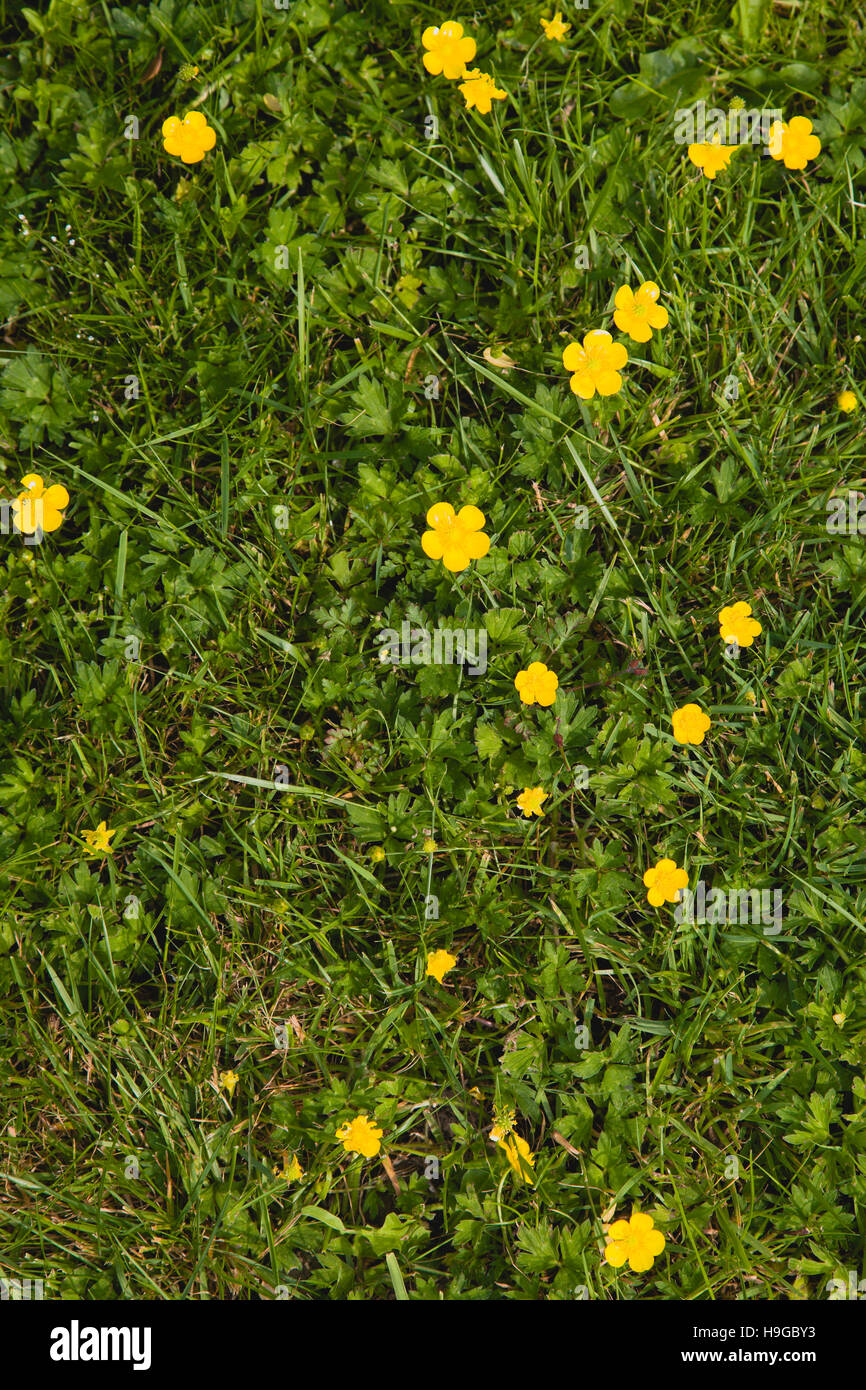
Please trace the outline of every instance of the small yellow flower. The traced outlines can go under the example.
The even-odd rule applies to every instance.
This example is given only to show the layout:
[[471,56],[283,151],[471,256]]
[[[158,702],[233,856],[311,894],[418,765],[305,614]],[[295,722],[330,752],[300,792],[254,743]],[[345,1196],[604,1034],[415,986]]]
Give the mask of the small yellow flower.
[[647,280],[634,293],[628,285],[622,287],[616,292],[614,320],[617,327],[634,341],[644,343],[651,339],[653,329],[659,330],[667,326],[669,319],[668,311],[657,303],[660,293],[659,285]]
[[517,797],[517,805],[526,817],[533,815],[539,816],[543,814],[542,805],[548,795],[541,787],[527,788]]
[[477,69],[467,70],[464,76],[465,80],[459,84],[459,89],[465,100],[467,109],[476,108],[482,116],[489,114],[492,108],[492,99],[503,100],[508,96],[507,92],[497,88],[493,77]]
[[540,22],[547,39],[556,41],[563,39],[571,27],[570,23],[563,22],[561,12],[555,12],[553,19],[548,19],[542,18]]
[[103,819],[95,830],[82,830],[82,837],[95,854],[112,852],[110,838],[116,834],[116,830],[107,829],[107,824]]
[[470,37],[464,37],[463,27],[459,22],[448,20],[440,26],[430,26],[422,32],[422,45],[427,51],[423,56],[423,65],[430,75],[443,75],[446,79],[455,80],[463,76],[466,67],[476,55],[476,41]]
[[673,734],[676,741],[683,744],[702,744],[706,733],[711,725],[711,718],[695,703],[689,703],[675,710],[672,716]]
[[739,146],[735,144],[722,146],[719,134],[715,134],[711,143],[695,143],[688,146],[687,154],[689,159],[696,167],[700,169],[706,178],[713,180],[721,170],[727,169],[733,154]]
[[275,1164],[272,1169],[274,1177],[284,1176],[288,1183],[295,1181],[300,1181],[304,1178],[304,1173],[296,1155],[293,1155],[291,1163],[287,1163],[287,1158],[283,1154],[282,1170]]
[[471,560],[480,559],[488,553],[490,546],[490,539],[482,530],[485,524],[484,514],[475,506],[464,506],[456,515],[451,504],[444,502],[433,505],[426,514],[426,520],[430,530],[424,532],[421,539],[422,548],[427,556],[435,561],[441,559],[445,567],[452,572],[459,572],[468,566]]
[[216,142],[216,133],[207,123],[206,115],[199,111],[191,111],[186,114],[182,120],[176,116],[169,117],[163,124],[161,130],[164,148],[168,154],[180,157],[183,162],[189,164],[201,161],[205,153],[214,147]]
[[837,400],[837,405],[839,409],[845,413],[850,413],[855,411],[858,406],[858,401],[854,392],[850,390],[845,390],[838,395]]
[[558,676],[543,663],[533,661],[526,670],[521,670],[517,673],[514,683],[523,703],[529,705],[537,703],[545,708],[551,706],[554,702],[559,683]]
[[445,950],[439,949],[428,956],[425,973],[425,977],[433,977],[441,984],[445,975],[457,965],[457,957]]
[[596,392],[602,396],[613,395],[621,389],[622,383],[620,372],[628,360],[628,351],[622,343],[614,343],[610,334],[604,330],[593,330],[585,335],[582,346],[574,341],[564,349],[562,361],[565,369],[571,373],[570,388],[577,395],[586,400],[592,399]]
[[491,1141],[500,1145],[510,1165],[518,1177],[533,1186],[534,1179],[530,1170],[534,1169],[535,1159],[526,1140],[512,1131],[509,1124],[508,1129],[496,1125],[490,1132]]
[[762,632],[761,624],[751,617],[752,607],[747,603],[741,601],[723,608],[718,615],[721,640],[726,643],[735,642],[741,647],[747,647],[752,645],[756,636]]
[[648,889],[648,900],[651,905],[657,907],[667,902],[674,903],[678,901],[680,891],[688,885],[688,875],[684,868],[679,868],[673,860],[664,857],[652,867],[646,870],[643,876],[643,883]]
[[782,160],[788,170],[797,170],[804,169],[809,160],[815,159],[822,149],[820,139],[812,133],[812,122],[805,117],[796,116],[789,122],[773,122],[770,128],[768,149],[772,158],[777,161]]
[[370,857],[373,863],[378,863],[384,861],[386,857],[385,851],[381,846],[377,845],[370,852]]
[[645,1272],[651,1269],[655,1258],[662,1253],[665,1243],[665,1236],[655,1228],[652,1216],[634,1211],[629,1221],[620,1220],[613,1223],[608,1230],[608,1241],[604,1253],[605,1261],[614,1268],[619,1268],[627,1262],[634,1273]]
[[490,1132],[490,1138],[492,1142],[497,1143],[512,1133],[516,1119],[515,1110],[511,1107],[505,1106],[495,1114],[495,1122]]
[[220,1073],[220,1087],[226,1089],[231,1100],[239,1079],[239,1075],[231,1069]]
[[366,1158],[371,1158],[377,1155],[381,1147],[380,1142],[383,1131],[374,1122],[370,1122],[365,1112],[349,1122],[345,1122],[336,1132],[336,1138],[342,1142],[346,1152],[358,1154]]
[[435,840],[430,837],[426,837],[422,843],[422,852],[432,853],[436,851],[437,847]]
[[42,477],[35,473],[25,475],[20,481],[25,490],[12,503],[13,520],[17,529],[24,534],[32,534],[39,530],[46,534],[59,528],[63,521],[62,511],[69,504],[69,494],[62,485],[53,485],[45,489]]

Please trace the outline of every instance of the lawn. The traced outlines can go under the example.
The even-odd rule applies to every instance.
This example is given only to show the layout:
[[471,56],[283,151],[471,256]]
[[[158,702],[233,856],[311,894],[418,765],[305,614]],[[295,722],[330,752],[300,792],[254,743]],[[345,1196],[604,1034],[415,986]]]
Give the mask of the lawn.
[[[566,4],[547,38],[544,5],[443,12],[429,5],[278,0],[38,1],[29,9],[0,0],[0,497],[0,721],[0,1161],[4,1279],[42,1279],[51,1299],[551,1300],[826,1300],[863,1277],[866,1227],[866,709],[866,470],[863,287],[866,280],[866,8],[822,0]],[[748,111],[773,113],[774,131],[746,131]],[[704,115],[722,138],[682,135]]]

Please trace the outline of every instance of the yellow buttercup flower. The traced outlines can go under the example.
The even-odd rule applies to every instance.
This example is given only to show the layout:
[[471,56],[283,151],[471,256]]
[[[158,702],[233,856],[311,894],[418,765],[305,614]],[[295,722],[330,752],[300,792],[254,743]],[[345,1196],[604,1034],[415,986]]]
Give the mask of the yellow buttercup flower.
[[562,40],[571,27],[570,23],[563,22],[561,12],[555,12],[553,19],[549,19],[542,18],[540,22],[545,34],[546,38],[550,40]]
[[230,1099],[232,1099],[236,1087],[239,1080],[239,1075],[231,1069],[220,1073],[220,1087],[227,1090]]
[[370,855],[372,862],[377,863],[384,861],[386,857],[385,851],[381,846],[377,845],[372,848]]
[[64,486],[55,484],[46,489],[41,476],[35,473],[24,475],[21,481],[24,491],[12,502],[12,513],[15,527],[24,534],[32,534],[39,530],[46,534],[59,528],[64,519],[62,512],[69,502],[69,495]]
[[489,114],[492,108],[492,99],[501,100],[507,98],[507,92],[497,88],[493,77],[477,69],[467,70],[464,75],[465,80],[459,84],[459,89],[465,100],[467,109],[475,108],[483,115]]
[[685,869],[678,867],[673,859],[663,858],[652,867],[646,870],[643,876],[644,886],[648,888],[648,900],[651,905],[657,907],[667,902],[674,903],[678,901],[680,891],[688,886],[688,875]]
[[457,965],[457,957],[445,950],[439,949],[429,955],[426,963],[425,977],[433,977],[441,984],[445,975]]
[[702,744],[706,733],[711,725],[711,718],[695,703],[689,703],[675,710],[672,716],[673,734],[676,741],[683,744]]
[[850,413],[856,410],[858,405],[858,401],[854,392],[850,390],[845,390],[838,395],[837,400],[837,407],[845,413]]
[[490,1132],[491,1141],[500,1145],[511,1167],[518,1176],[530,1185],[534,1185],[534,1179],[530,1170],[534,1169],[535,1159],[526,1140],[509,1129],[505,1130],[495,1125]]
[[296,1155],[293,1155],[291,1163],[287,1163],[287,1157],[283,1154],[282,1170],[275,1164],[272,1169],[274,1177],[284,1176],[288,1184],[289,1182],[300,1181],[304,1178],[304,1173]]
[[620,371],[628,359],[627,348],[621,343],[614,343],[610,334],[604,330],[593,330],[585,335],[582,346],[575,342],[568,345],[563,352],[563,364],[566,370],[573,373],[570,380],[571,391],[588,401],[596,394],[607,396],[615,394],[622,386]]
[[466,67],[476,55],[476,41],[470,37],[464,37],[463,27],[459,22],[448,20],[440,26],[431,26],[425,29],[422,35],[422,45],[427,51],[423,56],[423,65],[430,75],[443,75],[446,79],[455,80],[463,76]]
[[748,603],[741,601],[720,610],[718,616],[721,640],[726,643],[735,642],[741,647],[747,647],[752,645],[756,636],[762,632],[761,624],[751,617],[752,609]]
[[460,571],[468,566],[471,560],[481,558],[489,552],[490,539],[482,530],[485,524],[484,514],[475,506],[464,506],[456,515],[451,504],[444,502],[433,505],[427,512],[426,521],[431,530],[424,532],[421,539],[422,548],[428,557],[435,560],[441,559],[445,567],[454,573]]
[[370,1122],[365,1112],[351,1121],[343,1124],[336,1132],[336,1138],[341,1141],[347,1152],[358,1154],[366,1158],[371,1158],[377,1155],[381,1147],[380,1142],[383,1131],[374,1122]]
[[714,179],[720,171],[727,168],[734,152],[739,146],[735,144],[729,145],[721,145],[720,135],[716,134],[711,143],[695,143],[688,146],[687,154],[690,161],[709,179]]
[[614,322],[618,328],[636,342],[645,343],[651,339],[653,329],[659,330],[667,326],[669,319],[668,311],[657,303],[660,293],[659,285],[647,280],[634,293],[628,285],[622,287],[616,292]]
[[768,149],[772,158],[777,161],[781,160],[789,170],[804,169],[809,160],[815,159],[822,149],[820,139],[812,133],[812,122],[805,117],[796,116],[789,122],[773,122],[770,127]]
[[216,133],[207,123],[205,115],[199,111],[191,111],[186,114],[182,120],[176,116],[169,117],[163,124],[161,129],[164,147],[167,153],[180,157],[182,161],[189,164],[201,161],[205,153],[214,147],[216,142]]
[[116,830],[107,829],[107,824],[103,819],[95,830],[82,830],[82,837],[94,853],[111,853],[110,838],[116,834]]
[[517,805],[526,817],[533,815],[539,816],[543,815],[542,806],[548,795],[541,787],[527,788],[517,797]]
[[629,1220],[620,1220],[613,1223],[607,1233],[608,1243],[605,1248],[604,1257],[607,1263],[617,1269],[627,1262],[632,1270],[637,1273],[648,1271],[652,1266],[655,1258],[662,1253],[665,1243],[665,1236],[654,1227],[654,1220],[650,1215],[634,1212]]
[[537,703],[545,707],[551,706],[554,702],[559,683],[558,676],[541,662],[532,662],[526,670],[521,670],[517,673],[514,683],[522,702],[529,705]]

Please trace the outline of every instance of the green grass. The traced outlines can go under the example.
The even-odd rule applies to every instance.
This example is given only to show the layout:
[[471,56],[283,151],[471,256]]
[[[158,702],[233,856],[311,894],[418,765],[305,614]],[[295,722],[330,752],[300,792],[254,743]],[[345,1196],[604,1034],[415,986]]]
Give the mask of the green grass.
[[[488,117],[466,111],[456,85],[422,71],[420,32],[449,16],[429,6],[214,0],[14,6],[1,2],[0,465],[4,498],[32,471],[71,494],[63,525],[36,547],[2,535],[0,846],[0,1159],[4,1277],[46,1277],[46,1297],[386,1299],[825,1299],[829,1279],[862,1270],[866,1220],[864,708],[865,538],[827,533],[827,499],[866,487],[863,458],[866,129],[863,4],[599,4],[571,11],[564,45],[541,38],[540,6],[456,13],[478,40],[478,62],[510,95]],[[745,148],[709,183],[673,141],[674,109],[702,99],[726,110],[735,98],[811,118],[824,148],[802,173]],[[611,321],[617,287],[657,280],[671,325],[631,351],[621,394],[583,404],[568,390],[562,347]],[[714,887],[781,889],[783,928],[683,923],[647,903],[642,873],[664,855]],[[379,631],[401,625],[487,628],[488,670],[379,664]],[[483,509],[491,553],[454,577],[420,550],[427,508],[442,500]],[[604,1264],[604,1224],[635,1209],[651,1212],[668,1243],[649,1274]],[[217,148],[192,167],[162,151],[161,122],[194,106],[208,114]],[[488,1136],[496,1114],[509,1106],[535,1157],[535,1184],[521,1183]],[[724,655],[716,614],[744,598],[764,629],[735,662]],[[363,1110],[381,1125],[387,1163],[346,1156],[334,1130]],[[513,676],[542,659],[561,680],[553,709],[521,706]],[[670,713],[689,700],[709,710],[714,725],[700,749],[673,743]],[[427,953],[445,947],[459,958],[442,987],[424,976]],[[109,856],[88,856],[81,836],[104,819],[116,831]],[[545,816],[530,824],[514,809],[518,792],[544,786]],[[858,414],[836,409],[842,388],[859,395]],[[273,1175],[296,1154],[303,1181]],[[240,1077],[231,1100],[218,1080],[230,1068]]]

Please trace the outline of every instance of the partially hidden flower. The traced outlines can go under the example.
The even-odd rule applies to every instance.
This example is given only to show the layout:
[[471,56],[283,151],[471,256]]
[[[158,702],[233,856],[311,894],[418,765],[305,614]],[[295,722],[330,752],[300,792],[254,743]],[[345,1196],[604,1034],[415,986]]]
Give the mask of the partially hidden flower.
[[370,852],[370,857],[373,863],[378,863],[384,861],[386,857],[385,851],[381,845],[375,845]]
[[465,99],[467,109],[476,108],[482,116],[489,114],[492,108],[492,99],[501,100],[507,98],[507,92],[497,88],[494,78],[478,69],[467,70],[458,88]]
[[854,392],[850,390],[845,390],[840,393],[837,398],[837,405],[839,409],[845,413],[851,413],[857,409],[858,403],[857,398]]
[[422,46],[428,51],[423,54],[423,65],[430,75],[443,75],[446,79],[455,80],[463,76],[466,67],[476,55],[476,41],[464,34],[463,26],[459,22],[448,20],[440,26],[430,26],[422,32]]
[[358,1154],[366,1158],[371,1158],[377,1155],[381,1147],[380,1143],[383,1131],[374,1122],[370,1122],[365,1112],[345,1123],[336,1132],[336,1138],[342,1142],[346,1152]]
[[15,527],[24,534],[32,534],[39,530],[45,533],[58,529],[64,520],[62,512],[69,502],[69,494],[63,485],[55,484],[46,489],[40,474],[32,473],[24,476],[20,481],[25,490],[12,502],[12,513]]
[[82,830],[82,837],[95,854],[112,852],[110,841],[111,837],[116,834],[116,830],[107,828],[107,824],[103,819],[94,830]]
[[490,1139],[500,1146],[514,1172],[527,1183],[534,1184],[533,1172],[535,1160],[527,1141],[510,1128],[496,1125],[490,1130]]
[[533,815],[540,817],[543,813],[542,806],[548,795],[541,787],[527,788],[517,797],[517,805],[526,817]]
[[239,1080],[239,1076],[234,1070],[230,1069],[220,1073],[220,1087],[227,1091],[230,1099],[233,1098],[234,1091]]
[[648,902],[655,907],[662,906],[665,902],[674,903],[679,900],[680,891],[688,886],[688,875],[685,869],[678,867],[673,859],[663,858],[652,867],[646,870],[643,876],[643,882],[648,891]]
[[422,548],[428,557],[435,560],[441,559],[445,567],[453,572],[459,572],[468,566],[471,560],[480,559],[488,553],[490,546],[490,539],[482,530],[485,524],[484,514],[475,506],[463,506],[456,515],[451,504],[445,502],[435,504],[427,511],[426,520],[430,530],[424,532],[421,539]]
[[622,286],[616,293],[614,319],[616,326],[634,341],[644,343],[650,340],[653,329],[659,330],[667,326],[669,319],[668,310],[657,303],[661,290],[655,282],[645,281],[634,293],[629,286]]
[[445,950],[439,949],[430,954],[427,959],[425,977],[433,977],[441,984],[445,975],[457,965],[457,957]]
[[804,169],[809,160],[815,159],[821,150],[821,142],[817,135],[812,133],[812,122],[805,117],[796,116],[789,122],[773,122],[769,131],[768,149],[772,158],[777,161],[781,160],[789,170]]
[[558,676],[542,662],[532,662],[527,669],[518,671],[514,683],[522,702],[528,705],[538,704],[545,707],[551,706],[554,702],[559,683]]
[[726,643],[735,642],[741,647],[751,646],[762,630],[761,624],[751,616],[752,608],[748,603],[741,601],[723,608],[718,615],[721,640]]
[[735,144],[722,145],[720,136],[717,132],[710,143],[694,143],[689,145],[687,152],[689,160],[700,169],[706,178],[713,180],[719,172],[727,168],[734,152],[739,146]]
[[702,744],[706,733],[711,725],[711,718],[695,703],[689,703],[675,710],[672,716],[673,734],[676,741],[683,744]]
[[614,343],[610,334],[604,330],[592,330],[584,336],[582,346],[575,342],[568,345],[564,350],[562,359],[565,369],[571,373],[570,388],[577,395],[586,400],[592,399],[596,392],[602,396],[613,395],[621,389],[622,383],[620,372],[628,360],[628,351],[622,343]]
[[571,27],[570,23],[563,22],[561,12],[556,12],[552,19],[548,19],[542,18],[540,22],[547,39],[557,41],[563,39]]
[[655,1258],[662,1253],[665,1243],[665,1236],[654,1227],[654,1221],[651,1216],[634,1211],[630,1219],[616,1221],[610,1227],[607,1234],[608,1241],[604,1253],[605,1262],[617,1269],[627,1263],[633,1272],[640,1273],[651,1269]]
[[273,1173],[274,1177],[283,1177],[289,1182],[302,1181],[304,1174],[296,1154],[292,1155],[291,1163],[288,1163],[286,1155],[283,1155],[282,1171],[277,1165],[273,1165]]
[[214,147],[216,142],[216,132],[207,123],[205,115],[199,111],[190,111],[182,119],[176,116],[169,117],[162,125],[163,144],[167,153],[178,157],[184,162],[189,164],[201,161],[205,153]]

